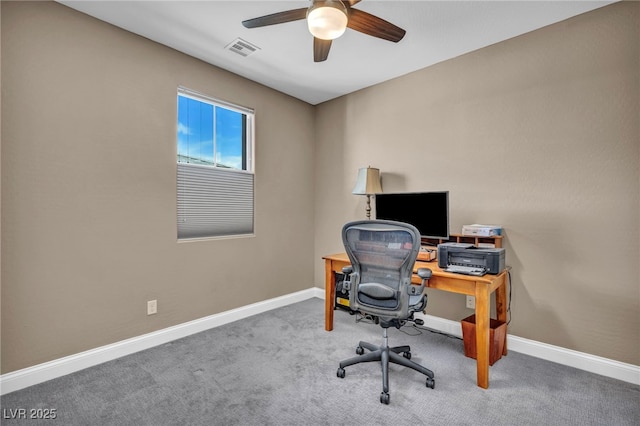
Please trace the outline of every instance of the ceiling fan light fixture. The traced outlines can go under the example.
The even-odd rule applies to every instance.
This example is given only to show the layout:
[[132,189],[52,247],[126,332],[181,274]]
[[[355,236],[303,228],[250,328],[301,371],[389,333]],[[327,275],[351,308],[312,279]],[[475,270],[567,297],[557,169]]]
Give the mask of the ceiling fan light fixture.
[[314,1],[307,14],[307,20],[309,31],[314,37],[325,40],[332,40],[341,36],[346,30],[348,18],[346,8],[341,1],[326,1],[316,2]]

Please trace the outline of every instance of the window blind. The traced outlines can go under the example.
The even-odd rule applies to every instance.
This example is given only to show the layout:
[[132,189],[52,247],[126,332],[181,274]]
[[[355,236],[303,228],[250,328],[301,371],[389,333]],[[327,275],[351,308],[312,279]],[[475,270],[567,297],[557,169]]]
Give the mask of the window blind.
[[249,172],[181,163],[177,163],[177,219],[178,239],[198,238],[253,234],[254,230],[254,174]]

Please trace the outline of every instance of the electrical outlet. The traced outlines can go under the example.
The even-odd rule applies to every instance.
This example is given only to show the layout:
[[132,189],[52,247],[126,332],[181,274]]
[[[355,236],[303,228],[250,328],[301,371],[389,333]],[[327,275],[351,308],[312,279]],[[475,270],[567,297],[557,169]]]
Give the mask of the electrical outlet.
[[470,309],[475,309],[475,297],[473,296],[467,295],[466,298],[466,307]]
[[147,302],[147,315],[152,315],[157,313],[157,300],[152,300]]

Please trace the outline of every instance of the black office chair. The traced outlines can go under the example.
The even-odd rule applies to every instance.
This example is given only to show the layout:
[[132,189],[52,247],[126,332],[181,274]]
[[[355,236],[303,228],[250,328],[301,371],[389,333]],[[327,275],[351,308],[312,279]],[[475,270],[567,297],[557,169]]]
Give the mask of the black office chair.
[[[359,342],[356,352],[358,356],[342,361],[337,371],[337,377],[345,378],[345,367],[358,363],[377,361],[381,361],[383,389],[380,398],[381,403],[390,404],[388,377],[389,362],[405,366],[417,371],[427,376],[426,387],[435,388],[434,372],[410,360],[411,356],[410,346],[388,347],[387,328],[392,327],[401,328],[408,321],[418,321],[413,318],[414,312],[421,311],[426,307],[427,299],[424,289],[427,281],[431,276],[432,270],[420,267],[418,274],[422,281],[420,286],[411,284],[413,270],[421,242],[418,230],[412,225],[398,222],[378,220],[349,222],[342,229],[342,239],[352,266],[342,269],[346,276],[344,285],[350,292],[350,306],[353,310],[376,317],[383,330],[383,345],[377,346],[363,341]],[[365,349],[371,351],[365,354]]]

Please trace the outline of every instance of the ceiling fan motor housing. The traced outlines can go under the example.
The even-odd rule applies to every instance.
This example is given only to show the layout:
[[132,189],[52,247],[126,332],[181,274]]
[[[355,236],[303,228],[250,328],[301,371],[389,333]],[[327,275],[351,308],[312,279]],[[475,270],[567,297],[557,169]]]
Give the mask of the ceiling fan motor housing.
[[328,0],[330,1],[314,1],[307,11],[307,22],[310,33],[315,37],[325,40],[332,40],[341,36],[346,31],[348,20],[347,9],[341,1]]

